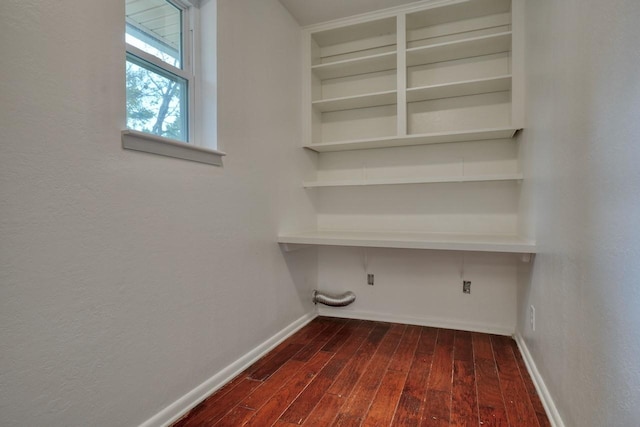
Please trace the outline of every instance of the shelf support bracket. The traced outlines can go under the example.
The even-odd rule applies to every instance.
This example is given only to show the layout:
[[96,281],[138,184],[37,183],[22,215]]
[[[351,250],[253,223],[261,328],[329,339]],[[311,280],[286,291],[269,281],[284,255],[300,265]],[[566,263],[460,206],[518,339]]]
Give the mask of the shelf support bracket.
[[532,258],[532,254],[530,253],[523,253],[525,254],[521,254],[521,261],[525,263],[530,263]]

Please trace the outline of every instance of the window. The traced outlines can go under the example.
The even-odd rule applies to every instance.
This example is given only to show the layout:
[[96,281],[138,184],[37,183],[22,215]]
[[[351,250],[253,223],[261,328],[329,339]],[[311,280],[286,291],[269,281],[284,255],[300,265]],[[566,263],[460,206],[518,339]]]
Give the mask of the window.
[[[200,37],[198,26],[199,10],[191,4],[200,4],[193,0],[126,0],[126,30],[125,34],[126,50],[126,128],[122,140],[124,148],[219,165],[224,153],[197,145],[195,127],[196,105],[202,105],[202,100],[196,104],[195,94],[196,74],[194,64],[202,59],[197,57]],[[207,18],[211,18],[212,12],[215,23],[215,2],[205,8]],[[215,100],[207,100],[207,105],[215,104]],[[206,41],[215,44],[215,38]]]
[[190,134],[189,116],[191,108],[191,89],[193,85],[193,72],[190,65],[189,30],[188,9],[179,3],[166,0],[126,0],[126,42],[127,46],[126,77],[127,128],[178,140],[188,142]]

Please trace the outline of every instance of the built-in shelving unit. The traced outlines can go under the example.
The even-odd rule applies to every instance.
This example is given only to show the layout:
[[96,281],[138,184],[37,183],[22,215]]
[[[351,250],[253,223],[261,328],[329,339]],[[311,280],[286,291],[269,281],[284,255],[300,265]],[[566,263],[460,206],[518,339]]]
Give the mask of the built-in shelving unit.
[[[305,28],[305,139],[302,147],[318,153],[318,174],[302,184],[306,188],[324,188],[318,219],[318,229],[334,229],[336,218],[345,218],[345,225],[336,227],[352,231],[323,231],[282,234],[278,242],[285,244],[326,245],[526,253],[535,252],[535,245],[516,236],[514,197],[500,192],[519,192],[519,186],[507,183],[522,180],[511,146],[518,130],[522,128],[522,103],[521,28],[513,28],[514,21],[520,22],[521,0],[453,0],[430,2],[347,20]],[[380,230],[393,229],[393,215],[404,217],[398,209],[383,209],[389,198],[412,209],[404,218],[418,225],[415,233],[370,232],[359,229],[357,205],[346,208],[326,204],[347,203],[359,197],[367,207],[366,220],[370,230],[379,215]],[[442,205],[440,211],[416,212],[417,206]],[[412,202],[412,197],[434,197],[427,205]],[[465,212],[450,211],[451,220],[441,211],[464,206]],[[456,201],[454,197],[477,200],[475,204]],[[374,211],[378,200],[384,200],[379,214]],[[437,184],[427,191],[422,184]],[[442,232],[426,234],[420,231],[435,230]],[[473,197],[479,190],[484,197]],[[328,214],[330,223],[322,222]],[[400,223],[396,229],[406,228]]]

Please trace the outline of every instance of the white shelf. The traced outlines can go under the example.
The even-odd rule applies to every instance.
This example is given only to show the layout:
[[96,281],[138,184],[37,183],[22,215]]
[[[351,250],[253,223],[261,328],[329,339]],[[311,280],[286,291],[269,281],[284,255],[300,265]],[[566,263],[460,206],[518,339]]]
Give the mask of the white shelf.
[[514,235],[451,234],[439,233],[403,233],[381,232],[329,231],[313,231],[289,234],[282,234],[277,237],[280,244],[366,247],[416,249],[468,251],[531,254],[536,252],[535,242],[530,241]]
[[467,39],[407,49],[407,66],[413,66],[453,60],[499,53],[511,51],[512,33],[509,31],[485,36],[481,36]]
[[498,139],[508,139],[513,137],[518,129],[512,128],[493,128],[489,129],[432,133],[427,134],[411,135],[400,137],[396,136],[335,142],[316,143],[303,147],[318,152],[340,151],[364,149],[398,147],[402,146],[425,145],[431,144]]
[[358,58],[316,65],[311,67],[313,73],[322,80],[361,74],[371,73],[381,71],[396,69],[396,51]]
[[512,79],[511,75],[505,75],[496,77],[472,80],[443,84],[412,88],[407,89],[407,102],[416,102],[444,98],[473,95],[485,93],[505,91],[511,90],[511,83]]
[[397,103],[397,92],[395,90],[389,91],[379,92],[361,95],[321,100],[312,102],[312,106],[321,112],[327,112],[344,110],[379,106],[393,104]]
[[308,188],[337,187],[358,186],[394,185],[411,184],[451,183],[483,182],[502,181],[518,181],[523,179],[523,174],[519,174],[457,176],[448,176],[444,177],[436,176],[432,177],[402,178],[379,178],[355,180],[325,181],[312,181],[304,182],[303,187]]

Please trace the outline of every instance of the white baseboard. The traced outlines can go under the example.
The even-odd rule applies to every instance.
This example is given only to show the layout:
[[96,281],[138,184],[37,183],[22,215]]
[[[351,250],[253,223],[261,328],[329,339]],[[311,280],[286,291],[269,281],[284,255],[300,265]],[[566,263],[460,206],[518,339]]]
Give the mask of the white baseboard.
[[540,397],[550,422],[553,427],[565,427],[565,425],[561,418],[556,406],[539,372],[523,338],[518,332],[514,336],[521,353],[526,366],[535,386],[537,392]]
[[289,325],[271,337],[207,380],[180,398],[140,425],[139,427],[164,427],[169,425],[177,420],[187,412],[211,394],[217,390],[275,347],[287,338],[303,327],[316,317],[317,313],[315,311],[306,314]]
[[473,322],[462,322],[454,320],[437,318],[401,316],[387,313],[381,313],[361,311],[350,311],[338,309],[334,309],[322,306],[318,306],[318,312],[320,316],[336,317],[397,323],[432,327],[476,332],[489,333],[499,335],[511,336],[515,333],[512,328],[496,325]]

